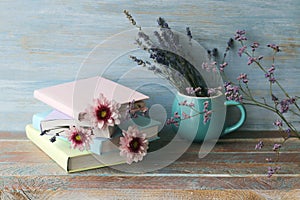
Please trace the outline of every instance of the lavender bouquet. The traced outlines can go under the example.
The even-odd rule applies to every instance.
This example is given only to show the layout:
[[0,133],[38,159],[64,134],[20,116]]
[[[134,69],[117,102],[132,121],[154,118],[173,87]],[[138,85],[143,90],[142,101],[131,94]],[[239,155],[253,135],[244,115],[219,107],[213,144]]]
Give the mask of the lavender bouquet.
[[[134,26],[136,26],[139,30],[136,42],[139,48],[145,50],[149,55],[148,60],[142,59],[135,56],[130,56],[130,58],[138,64],[145,67],[156,74],[163,77],[182,94],[200,97],[207,97],[215,95],[217,91],[222,89],[222,83],[220,74],[219,74],[216,66],[207,62],[206,50],[195,41],[193,41],[190,29],[186,27],[186,35],[173,31],[165,20],[161,17],[157,19],[158,29],[150,29],[150,31],[137,25],[136,21],[132,17],[129,12],[125,10],[124,13]],[[194,51],[199,52],[199,49],[203,51],[196,55]]]

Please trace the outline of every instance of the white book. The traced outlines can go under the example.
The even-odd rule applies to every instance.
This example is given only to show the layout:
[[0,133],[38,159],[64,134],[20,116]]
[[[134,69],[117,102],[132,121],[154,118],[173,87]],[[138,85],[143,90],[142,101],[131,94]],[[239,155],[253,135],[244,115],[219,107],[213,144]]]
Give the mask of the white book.
[[[115,130],[111,138],[99,137],[94,138],[93,143],[91,143],[91,147],[90,151],[94,153],[99,155],[113,151],[119,151],[118,146],[120,140],[120,136],[122,136],[122,130],[127,130],[129,126],[137,126],[140,131],[146,133],[148,141],[150,142],[154,140],[159,139],[158,134],[159,127],[161,123],[155,120],[139,115],[135,118],[131,118],[123,121]],[[56,110],[50,111],[52,112],[47,111],[42,113],[38,113],[33,115],[33,126],[41,132],[46,131],[48,135],[54,135],[57,133],[68,129],[69,126],[76,122],[72,119],[63,113]],[[56,137],[59,139],[68,142],[65,137]]]
[[111,139],[105,138],[101,138],[99,137],[94,139],[94,143],[91,146],[91,147],[90,151],[94,153],[99,155],[107,153],[114,151],[119,151],[118,146],[120,139],[122,135],[121,131],[123,130],[127,130],[129,126],[137,126],[140,131],[146,134],[146,138],[147,138],[149,142],[159,139],[158,133],[159,129],[159,127],[161,123],[155,120],[142,116],[138,116],[138,117],[125,121],[119,125],[119,128]]

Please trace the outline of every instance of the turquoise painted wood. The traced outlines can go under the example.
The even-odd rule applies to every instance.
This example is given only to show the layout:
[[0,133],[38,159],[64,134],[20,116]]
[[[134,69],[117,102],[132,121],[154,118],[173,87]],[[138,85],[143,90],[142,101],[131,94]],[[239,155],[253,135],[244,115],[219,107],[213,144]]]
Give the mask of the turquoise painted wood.
[[[299,66],[300,34],[299,17],[300,1],[294,0],[281,1],[277,0],[268,0],[264,1],[254,0],[239,1],[235,0],[196,1],[186,0],[164,1],[160,0],[142,1],[105,0],[101,1],[88,0],[76,1],[67,0],[23,1],[17,1],[1,0],[0,5],[0,124],[0,131],[24,131],[25,124],[30,123],[33,113],[43,111],[49,107],[32,98],[33,90],[39,88],[75,79],[83,61],[94,47],[109,37],[122,31],[132,29],[132,27],[122,12],[125,8],[131,12],[141,26],[155,26],[156,18],[160,16],[168,20],[170,26],[175,30],[184,32],[186,26],[190,26],[194,38],[207,49],[217,48],[222,51],[225,47],[228,38],[233,36],[236,29],[244,29],[248,31],[250,40],[260,41],[262,45],[270,43],[276,43],[281,46],[283,51],[277,59],[279,78],[293,95],[299,95]],[[246,60],[240,60],[230,54],[229,58],[231,63],[230,76],[234,79],[242,69],[249,74],[249,78],[255,88],[255,95],[262,96],[267,95],[267,86],[262,82],[263,74],[258,73],[246,66]],[[247,107],[248,118],[242,129],[273,129],[274,115],[252,107]],[[151,96],[151,103],[159,103],[169,109],[171,91],[166,87],[149,85],[142,88]],[[116,62],[104,76],[117,80],[125,71],[135,66],[125,57]],[[123,81],[132,88],[142,85],[147,81],[143,75]],[[234,113],[229,116],[229,120],[234,119]],[[298,120],[294,115],[291,119]],[[121,46],[111,48],[121,48]],[[298,122],[296,126],[300,126]]]

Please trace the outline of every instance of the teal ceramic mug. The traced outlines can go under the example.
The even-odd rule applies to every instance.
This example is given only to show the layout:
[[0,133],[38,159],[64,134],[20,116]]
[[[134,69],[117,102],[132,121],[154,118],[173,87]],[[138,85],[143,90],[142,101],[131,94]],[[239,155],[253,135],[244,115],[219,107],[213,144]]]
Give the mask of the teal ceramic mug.
[[[178,92],[175,96],[172,108],[172,115],[176,117],[180,116],[181,120],[174,127],[178,134],[184,138],[194,142],[200,142],[204,140],[211,139],[216,139],[237,129],[242,126],[245,121],[246,117],[246,112],[244,106],[238,102],[234,101],[227,101],[223,93],[219,92],[214,96],[210,97],[197,97],[184,95]],[[234,124],[229,126],[225,124],[227,108],[229,106],[235,106],[239,109],[240,113],[240,119]],[[205,123],[205,114],[202,112],[206,109],[206,110],[211,112],[209,116],[209,120]]]

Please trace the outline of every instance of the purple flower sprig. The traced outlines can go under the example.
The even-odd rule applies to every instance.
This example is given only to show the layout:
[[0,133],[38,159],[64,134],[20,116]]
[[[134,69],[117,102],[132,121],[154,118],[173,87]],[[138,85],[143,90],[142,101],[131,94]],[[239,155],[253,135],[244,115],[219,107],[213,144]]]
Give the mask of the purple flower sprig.
[[178,103],[179,106],[182,106],[187,107],[194,111],[196,113],[192,115],[190,115],[188,114],[183,111],[181,113],[175,112],[172,117],[168,118],[166,122],[167,125],[171,125],[172,124],[178,127],[180,122],[180,121],[189,119],[199,115],[203,115],[203,124],[204,124],[208,123],[211,117],[213,111],[211,110],[209,110],[209,102],[207,101],[206,100],[203,104],[203,110],[201,111],[195,109],[195,105],[193,102],[189,102],[186,100],[183,101]]
[[146,105],[143,101],[138,101],[132,100],[131,103],[130,101],[126,107],[126,111],[124,119],[127,120],[131,118],[137,118],[140,113],[143,116],[145,116],[148,111],[148,107]]
[[[266,161],[270,163],[271,162],[278,162],[279,160],[279,153],[280,149],[282,146],[281,144],[275,143],[272,150],[275,152],[276,152],[276,160],[272,161],[274,160],[271,158],[266,158]],[[273,174],[277,173],[278,170],[282,168],[279,166],[273,167],[269,166],[268,168],[267,175],[268,178],[271,178]],[[256,150],[261,150],[264,146],[264,145],[263,141],[260,141],[256,144],[255,149]]]
[[243,102],[243,97],[240,93],[240,87],[237,86],[232,84],[231,82],[227,82],[226,84],[226,81],[224,85],[225,89],[225,95],[228,101],[229,100],[233,100],[239,102]]
[[258,141],[260,142],[256,144],[255,149],[262,149],[264,145],[263,141]]
[[[300,138],[300,134],[293,124],[294,122],[290,120],[286,117],[286,113],[291,112],[297,117],[300,117],[300,111],[298,103],[299,96],[290,96],[278,80],[276,70],[279,66],[275,64],[275,55],[281,51],[279,46],[275,44],[269,44],[266,46],[273,51],[273,56],[271,65],[263,66],[263,56],[259,54],[260,43],[254,42],[248,46],[247,42],[246,31],[242,30],[238,30],[233,38],[241,45],[237,53],[238,57],[247,56],[248,60],[246,64],[248,66],[260,70],[264,75],[265,79],[269,85],[269,96],[259,99],[253,96],[249,83],[251,81],[247,73],[240,73],[237,79],[237,83],[230,81],[227,77],[225,72],[228,67],[228,63],[224,61],[228,51],[232,49],[233,43],[226,48],[223,61],[221,63],[226,63],[226,65],[220,64],[220,71],[226,81],[225,86],[225,95],[228,100],[233,100],[241,102],[244,104],[256,106],[263,108],[272,112],[279,117],[272,123],[279,131],[283,139],[283,142],[273,144],[272,151],[276,153],[276,159],[266,158],[266,161],[275,163],[279,161],[281,148],[291,136]],[[277,173],[280,168],[279,166],[273,167],[268,168],[267,176],[271,178],[273,174]],[[255,146],[256,151],[265,147],[263,141],[259,141]],[[274,88],[277,87],[276,94]]]
[[269,178],[273,176],[273,174],[277,173],[277,171],[281,169],[281,168],[277,166],[275,167],[268,167],[267,177]]
[[[252,94],[251,89],[249,86],[249,82],[251,81],[246,73],[242,73],[237,77],[238,83],[231,82],[226,75],[225,68],[228,68],[228,64],[225,60],[228,51],[231,50],[234,44],[232,39],[227,43],[227,47],[224,54],[224,58],[220,65],[220,71],[226,81],[225,86],[225,95],[228,100],[233,100],[241,102],[245,104],[257,106],[266,109],[275,113],[280,119],[282,124],[274,123],[274,125],[278,127],[284,138],[285,139],[289,138],[292,134],[300,138],[300,133],[296,129],[292,122],[286,118],[285,113],[290,112],[299,117],[300,117],[300,109],[298,104],[299,96],[290,96],[279,82],[276,76],[276,68],[279,68],[275,64],[275,55],[282,50],[280,48],[277,44],[269,44],[266,46],[273,50],[273,57],[271,65],[266,67],[262,65],[263,56],[259,54],[258,50],[262,44],[255,42],[249,45],[247,43],[246,30],[239,30],[235,32],[234,40],[240,43],[240,47],[237,53],[239,57],[245,54],[248,58],[247,65],[251,66],[257,66],[258,69],[261,70],[264,76],[269,83],[269,97],[270,101],[267,101],[265,97],[262,98],[263,100],[255,98]],[[285,98],[280,99],[277,94],[274,93],[273,88],[277,86]],[[282,127],[287,125],[287,128]]]

